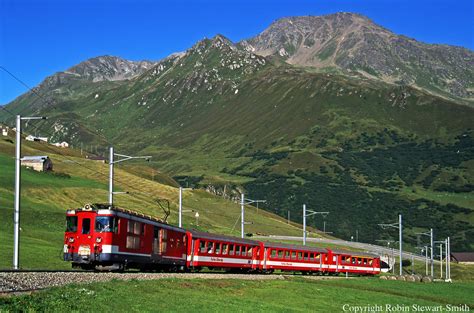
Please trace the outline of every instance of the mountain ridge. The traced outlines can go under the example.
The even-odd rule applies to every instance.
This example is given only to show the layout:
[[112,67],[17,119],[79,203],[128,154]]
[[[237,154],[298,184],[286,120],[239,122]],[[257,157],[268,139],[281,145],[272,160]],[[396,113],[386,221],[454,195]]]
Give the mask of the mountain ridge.
[[256,36],[237,43],[243,48],[258,54],[266,56],[271,55],[279,57],[291,64],[322,69],[333,68],[340,70],[347,75],[362,75],[392,83],[404,85],[414,85],[419,88],[425,89],[439,96],[449,97],[470,102],[474,101],[474,52],[464,47],[423,43],[403,35],[398,35],[372,21],[363,15],[351,13],[338,13],[320,16],[289,17],[276,20],[266,29]]

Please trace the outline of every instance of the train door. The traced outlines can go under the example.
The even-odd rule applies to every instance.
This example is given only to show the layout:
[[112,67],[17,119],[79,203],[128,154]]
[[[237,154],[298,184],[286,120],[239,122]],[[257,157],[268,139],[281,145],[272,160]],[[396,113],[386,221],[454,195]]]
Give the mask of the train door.
[[78,225],[76,235],[78,247],[78,254],[84,257],[89,257],[93,252],[92,237],[94,233],[94,229],[93,228],[95,220],[95,215],[88,212],[86,213],[78,214]]
[[155,256],[160,255],[160,246],[159,242],[160,228],[156,226],[154,226],[153,235],[153,247],[152,252],[153,256]]

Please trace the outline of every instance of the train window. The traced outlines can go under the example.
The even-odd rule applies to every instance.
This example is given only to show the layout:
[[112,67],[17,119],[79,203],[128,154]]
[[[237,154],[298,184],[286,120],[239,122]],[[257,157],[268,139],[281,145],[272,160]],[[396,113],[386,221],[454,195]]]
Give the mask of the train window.
[[285,251],[285,259],[289,259],[290,257],[290,251]]
[[356,258],[354,257],[350,260],[352,260],[352,264],[356,264]]
[[298,259],[301,260],[303,259],[303,253],[302,252],[298,252]]
[[274,249],[271,249],[271,250],[270,254],[272,258],[275,258],[277,253],[278,252]]
[[160,249],[161,253],[166,253],[167,247],[167,230],[165,229],[160,229]]
[[90,218],[84,218],[82,221],[82,234],[90,234]]
[[310,253],[306,252],[305,255],[304,259],[308,261],[310,260]]
[[282,251],[284,250],[278,250],[278,258],[283,259],[284,252]]
[[252,255],[253,248],[251,247],[250,246],[247,252],[247,256],[251,257]]
[[78,220],[77,216],[67,216],[66,219],[66,232],[76,232],[77,230]]
[[95,231],[98,232],[112,232],[116,233],[118,228],[118,226],[117,219],[113,217],[109,216],[98,216],[96,217],[95,226]]
[[200,248],[199,248],[201,253],[206,253],[206,242],[202,240],[200,240]]
[[373,259],[369,260],[369,265],[372,266],[373,260],[371,260]]
[[238,256],[240,256],[241,252],[241,246],[240,245],[236,245],[236,249],[235,254]]
[[214,250],[214,243],[212,242],[207,242],[207,253],[215,253],[213,252]]
[[216,243],[215,253],[218,254],[222,253],[221,252],[221,243]]
[[222,247],[222,254],[227,254],[228,252],[228,244],[223,244]]
[[247,251],[247,246],[242,246],[241,249],[241,255],[244,256],[246,255]]
[[159,254],[159,228],[156,226],[154,226],[153,229],[153,254]]
[[296,259],[296,253],[297,252],[293,251],[291,253],[291,259]]
[[235,247],[235,245],[234,244],[230,244],[229,247],[229,255],[234,255]]
[[363,260],[363,264],[366,265],[367,265],[367,259],[364,258]]
[[140,245],[140,238],[135,236],[132,236],[128,235],[126,241],[126,248],[129,249],[139,249]]

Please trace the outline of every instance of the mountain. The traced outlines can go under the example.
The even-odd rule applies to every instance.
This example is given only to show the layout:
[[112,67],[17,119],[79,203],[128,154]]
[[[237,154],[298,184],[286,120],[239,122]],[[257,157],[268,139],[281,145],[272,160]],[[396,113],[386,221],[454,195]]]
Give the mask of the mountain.
[[[47,115],[50,119],[36,123],[41,130],[51,134],[54,140],[65,140],[75,145],[97,146],[96,150],[105,154],[110,141],[122,152],[137,155],[153,155],[151,165],[171,175],[183,185],[206,189],[210,192],[232,198],[242,190],[250,198],[267,200],[262,208],[286,217],[290,210],[293,221],[301,221],[301,204],[306,203],[308,208],[332,212],[326,219],[327,230],[342,238],[350,238],[357,229],[361,240],[371,242],[397,235],[381,231],[376,223],[393,221],[399,212],[404,215],[406,243],[413,247],[418,244],[415,232],[433,227],[439,239],[452,235],[454,247],[459,250],[473,249],[472,242],[474,219],[474,108],[461,100],[445,96],[441,97],[416,86],[397,84],[365,75],[353,75],[340,70],[321,71],[311,66],[295,65],[276,55],[258,53],[241,43],[235,44],[220,34],[212,38],[201,40],[184,52],[169,56],[137,76],[123,80],[110,80],[74,78],[62,81],[52,88],[42,82],[37,90],[47,102],[30,93],[21,96],[7,106],[8,111]],[[322,228],[322,220],[307,219],[311,225]],[[27,124],[24,131],[35,131],[34,125]]]
[[283,18],[276,21],[260,34],[252,38],[238,43],[245,49],[264,56],[276,56],[291,64],[327,70],[332,69],[340,70],[347,75],[369,77],[400,85],[410,85],[438,95],[471,102],[474,101],[474,53],[470,49],[446,45],[426,44],[405,36],[396,34],[374,23],[365,16],[351,13],[339,13],[323,16],[307,16]]
[[81,79],[91,80],[95,82],[105,80],[110,81],[130,79],[141,74],[155,65],[155,62],[147,61],[129,61],[118,57],[110,56],[99,56],[83,62],[71,68],[63,73],[65,75],[73,75]]

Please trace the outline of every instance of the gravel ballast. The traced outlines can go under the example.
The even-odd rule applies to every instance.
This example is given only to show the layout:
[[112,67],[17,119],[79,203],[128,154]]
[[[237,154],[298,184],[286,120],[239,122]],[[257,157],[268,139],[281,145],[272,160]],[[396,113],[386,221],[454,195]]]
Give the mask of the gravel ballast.
[[124,280],[138,279],[139,280],[151,280],[172,278],[187,279],[231,279],[254,280],[268,280],[285,279],[285,275],[265,275],[243,274],[198,273],[108,273],[86,272],[0,272],[0,293],[4,293],[28,291],[69,284],[74,283],[81,283],[102,282],[109,281],[113,279]]

